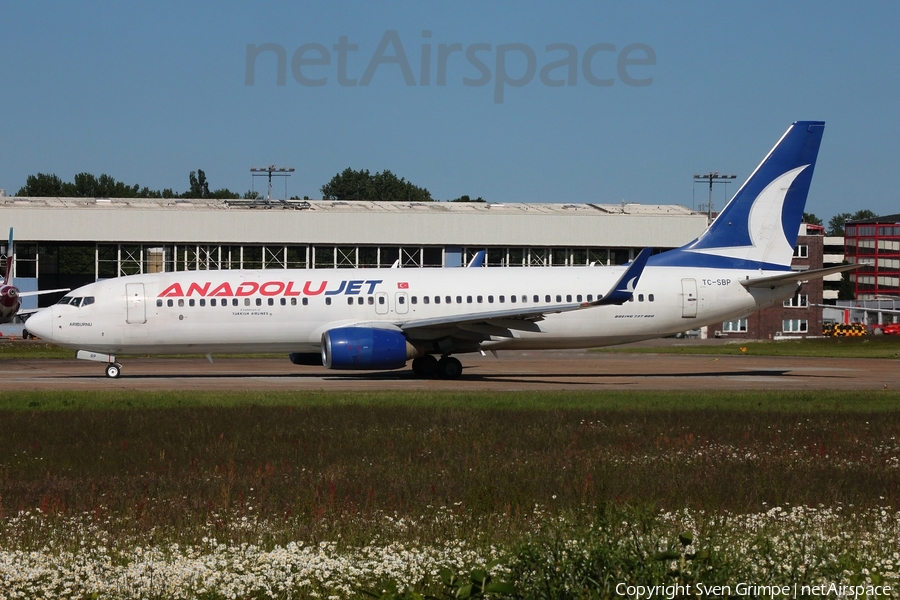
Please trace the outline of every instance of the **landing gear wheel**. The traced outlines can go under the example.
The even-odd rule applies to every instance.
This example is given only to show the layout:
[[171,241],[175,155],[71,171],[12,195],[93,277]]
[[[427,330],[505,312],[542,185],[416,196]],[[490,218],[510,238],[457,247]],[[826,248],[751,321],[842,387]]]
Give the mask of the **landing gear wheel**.
[[121,365],[114,363],[109,363],[106,368],[106,376],[114,379],[119,377],[120,373]]
[[442,379],[456,379],[460,377],[462,370],[462,366],[460,361],[454,357],[446,356],[438,361],[437,366],[437,370],[438,376]]
[[437,359],[431,355],[424,355],[413,360],[412,365],[412,369],[416,375],[422,378],[434,378],[437,372],[438,364]]

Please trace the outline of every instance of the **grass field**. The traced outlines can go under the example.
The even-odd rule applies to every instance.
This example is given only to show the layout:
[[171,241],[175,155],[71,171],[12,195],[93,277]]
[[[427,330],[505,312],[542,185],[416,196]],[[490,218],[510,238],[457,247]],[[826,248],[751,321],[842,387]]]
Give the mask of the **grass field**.
[[867,337],[804,339],[793,340],[763,341],[752,340],[722,344],[708,345],[688,341],[667,346],[641,347],[632,346],[601,348],[597,352],[617,352],[659,354],[706,354],[729,355],[817,357],[838,358],[876,358],[895,359],[900,358],[900,336],[869,336]]
[[417,394],[250,394],[3,392],[0,401],[0,596],[68,597],[203,598],[250,597],[351,597],[394,581],[403,589],[449,593],[437,574],[444,566],[461,573],[502,557],[493,574],[515,586],[517,598],[615,597],[618,583],[653,584],[796,585],[804,598],[802,585],[899,585],[900,489],[900,393],[884,391],[855,394],[752,392],[745,393]]

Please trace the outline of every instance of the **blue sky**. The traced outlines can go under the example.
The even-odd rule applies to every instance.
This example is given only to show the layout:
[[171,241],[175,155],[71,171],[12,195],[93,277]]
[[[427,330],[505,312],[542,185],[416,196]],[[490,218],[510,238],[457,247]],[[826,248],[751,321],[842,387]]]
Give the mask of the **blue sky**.
[[[707,189],[692,182],[694,172],[721,171],[745,179],[793,120],[817,119],[828,122],[807,209],[827,221],[833,214],[868,208],[882,215],[899,212],[893,181],[900,152],[900,43],[896,34],[900,4],[819,2],[685,3],[607,2],[345,2],[38,2],[6,2],[0,22],[0,187],[13,194],[33,172],[55,173],[68,181],[78,172],[106,173],[125,183],[185,191],[190,170],[204,169],[212,187],[244,192],[252,186],[249,167],[272,164],[297,168],[287,193],[318,198],[320,186],[344,168],[394,171],[443,200],[466,194],[495,202],[704,203]],[[547,51],[550,44],[569,44],[577,53],[574,85],[550,86],[540,81],[542,68],[569,55],[565,50]],[[278,85],[276,53],[264,51],[254,62],[254,85],[246,85],[248,45],[284,47],[287,60],[284,85]],[[534,76],[522,85],[497,86],[501,45],[507,78],[526,80],[529,50],[534,53]],[[464,49],[446,56],[446,85],[436,85],[439,46],[452,44]],[[341,84],[336,46],[342,37],[359,48],[346,53],[346,80]],[[593,46],[590,76],[613,83],[600,87],[587,82],[581,61]],[[474,51],[489,73],[486,85],[466,85],[484,76],[464,53]],[[421,81],[422,45],[431,49],[429,85]],[[408,82],[396,57],[398,41],[414,79]],[[630,59],[624,76],[650,85],[628,85],[616,62]],[[568,67],[557,66],[547,76],[565,82]],[[309,43],[300,59],[329,65],[299,64],[294,53]],[[360,81],[372,61],[376,67],[367,86]],[[324,85],[302,85],[295,71]],[[721,208],[726,192],[717,188],[714,203]]]

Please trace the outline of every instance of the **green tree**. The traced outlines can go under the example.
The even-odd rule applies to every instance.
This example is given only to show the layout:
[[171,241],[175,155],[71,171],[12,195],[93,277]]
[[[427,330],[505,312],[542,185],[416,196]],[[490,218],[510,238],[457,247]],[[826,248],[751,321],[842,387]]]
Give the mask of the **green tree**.
[[833,216],[829,221],[827,233],[830,236],[844,236],[844,224],[852,217],[851,213],[844,212]]
[[28,176],[26,180],[26,185],[19,190],[16,195],[23,197],[53,197],[62,196],[63,183],[59,177],[53,174],[36,173],[38,174]]
[[323,198],[334,200],[359,200],[425,202],[432,201],[431,193],[425,188],[418,187],[402,178],[398,177],[388,170],[373,175],[367,170],[355,170],[348,168],[337,174],[327,183],[320,188]]
[[823,225],[822,220],[812,213],[808,213],[804,212],[803,215],[802,220],[804,223],[816,225]]
[[830,219],[827,234],[830,236],[844,236],[844,226],[846,222],[874,218],[878,216],[876,213],[868,209],[861,209],[852,214],[848,212],[841,213],[834,216]]
[[474,199],[470,198],[471,197],[467,195],[463,195],[457,198],[449,200],[449,202],[463,202],[461,203],[478,202],[482,203],[486,202],[482,197],[478,197]]
[[210,195],[209,186],[205,174],[203,170],[198,169],[198,171],[191,171],[189,175],[189,180],[190,186],[189,190],[182,195],[183,198],[197,199],[204,198],[208,198]]
[[[841,282],[838,291],[838,300],[855,300],[855,294],[854,285],[850,278],[850,271],[846,271],[842,273]],[[845,260],[843,264],[849,264]]]

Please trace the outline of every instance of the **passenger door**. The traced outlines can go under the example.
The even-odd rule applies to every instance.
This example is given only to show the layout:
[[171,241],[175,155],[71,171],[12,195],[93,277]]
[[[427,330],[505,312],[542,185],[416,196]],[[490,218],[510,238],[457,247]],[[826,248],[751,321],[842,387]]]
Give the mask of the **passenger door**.
[[697,283],[695,279],[690,278],[682,279],[682,318],[695,318],[697,315],[697,305],[698,301],[697,288]]
[[146,307],[144,291],[144,285],[141,283],[130,283],[125,285],[127,307],[126,322],[129,324],[141,324],[146,323]]

